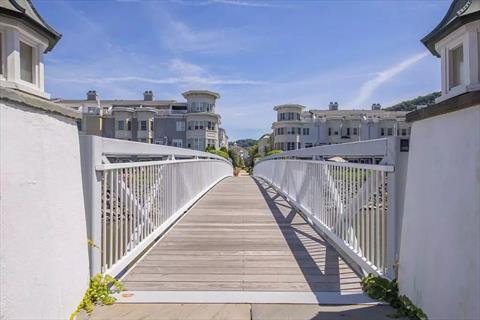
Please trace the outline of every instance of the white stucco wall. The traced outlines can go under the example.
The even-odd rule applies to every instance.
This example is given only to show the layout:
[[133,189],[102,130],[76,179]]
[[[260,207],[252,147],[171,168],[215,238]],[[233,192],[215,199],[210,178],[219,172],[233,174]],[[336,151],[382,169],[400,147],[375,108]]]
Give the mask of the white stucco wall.
[[400,291],[425,311],[431,319],[480,319],[480,105],[413,123],[408,166],[408,171],[400,253],[399,276]]
[[88,285],[89,276],[86,227],[81,175],[78,134],[74,120],[35,109],[3,104],[0,100],[0,189],[1,193],[0,210],[0,319],[67,319],[80,301]]

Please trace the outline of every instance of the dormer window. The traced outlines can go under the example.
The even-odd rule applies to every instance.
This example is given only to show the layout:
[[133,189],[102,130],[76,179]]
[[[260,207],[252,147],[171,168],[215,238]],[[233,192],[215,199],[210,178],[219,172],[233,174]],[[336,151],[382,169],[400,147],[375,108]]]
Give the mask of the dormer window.
[[44,91],[44,74],[43,55],[51,50],[60,39],[60,35],[53,29],[39,16],[38,11],[34,9],[31,1],[0,1],[0,9],[2,18],[0,20],[0,86],[6,88],[22,91],[37,96],[49,99],[49,95]]
[[34,64],[34,60],[33,62],[34,56],[33,47],[21,41],[20,42],[20,61],[21,75],[20,73],[21,80],[26,81],[30,83],[34,83],[34,69],[33,71]]
[[445,16],[437,26],[426,36],[421,40],[434,56],[441,58],[441,96],[436,99],[436,103],[470,92],[480,90],[480,60],[479,41],[480,21],[479,17],[480,11],[480,6],[478,1],[466,0],[455,0],[448,10]]
[[464,74],[464,61],[463,48],[463,44],[453,49],[449,50],[448,54],[449,74],[449,90],[460,85],[463,84]]

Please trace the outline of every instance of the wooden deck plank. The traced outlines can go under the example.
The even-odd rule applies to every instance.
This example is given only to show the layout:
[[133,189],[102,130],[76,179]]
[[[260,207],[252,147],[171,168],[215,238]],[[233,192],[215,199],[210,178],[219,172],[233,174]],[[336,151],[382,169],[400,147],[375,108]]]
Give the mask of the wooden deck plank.
[[129,291],[266,291],[290,291],[294,292],[317,291],[333,292],[342,290],[360,292],[360,278],[327,242],[320,236],[290,207],[288,203],[271,189],[267,190],[248,177],[226,179],[217,185],[208,193],[181,219],[179,223],[152,248],[122,280]]

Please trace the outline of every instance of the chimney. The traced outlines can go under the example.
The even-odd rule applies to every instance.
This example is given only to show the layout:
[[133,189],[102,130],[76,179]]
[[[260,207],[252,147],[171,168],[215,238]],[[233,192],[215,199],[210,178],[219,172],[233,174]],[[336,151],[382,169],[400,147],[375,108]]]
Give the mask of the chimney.
[[152,91],[145,91],[143,95],[144,95],[144,101],[153,101],[154,96]]
[[98,96],[96,91],[94,90],[89,90],[87,93],[87,100],[92,101],[93,101],[97,100]]
[[373,105],[372,103],[371,109],[374,110],[381,110],[381,105],[378,103],[374,103]]
[[330,102],[329,105],[329,109],[330,111],[334,111],[338,110],[338,102]]

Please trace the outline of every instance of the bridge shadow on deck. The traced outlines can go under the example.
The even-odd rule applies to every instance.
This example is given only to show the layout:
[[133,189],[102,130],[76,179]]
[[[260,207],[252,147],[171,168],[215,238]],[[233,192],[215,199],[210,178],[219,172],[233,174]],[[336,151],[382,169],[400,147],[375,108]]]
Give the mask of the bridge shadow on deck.
[[[339,255],[336,250],[317,234],[313,232],[312,228],[294,208],[272,187],[268,185],[265,181],[254,179],[271,212],[275,220],[280,227],[281,232],[284,237],[304,276],[312,292],[323,291],[321,285],[323,283],[322,277],[328,278],[328,291],[341,291],[340,282]],[[316,244],[325,248],[325,257],[324,270],[322,271],[316,261],[318,254],[310,248]],[[301,236],[314,242],[308,249],[300,237]]]

